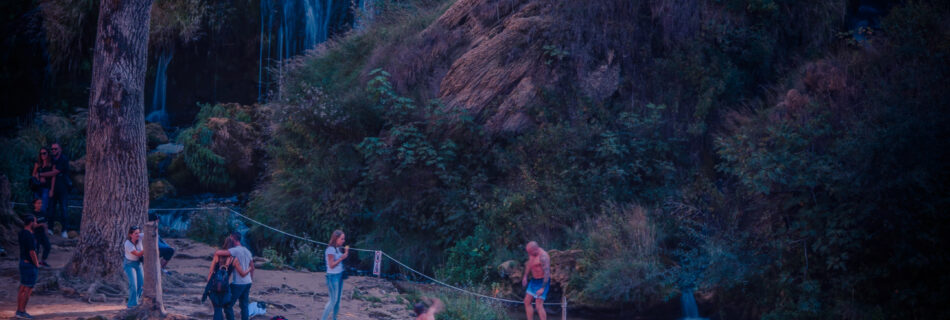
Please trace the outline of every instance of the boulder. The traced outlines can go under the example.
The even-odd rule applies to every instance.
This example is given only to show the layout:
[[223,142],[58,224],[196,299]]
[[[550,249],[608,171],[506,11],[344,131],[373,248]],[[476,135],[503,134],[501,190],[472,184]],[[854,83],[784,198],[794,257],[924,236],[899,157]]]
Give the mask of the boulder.
[[75,174],[78,173],[84,173],[85,167],[85,155],[84,155],[78,159],[70,161],[69,163],[70,171]]
[[168,196],[173,196],[177,194],[176,188],[170,183],[164,179],[160,179],[152,182],[149,186],[149,199],[154,200]]
[[199,184],[198,180],[187,167],[185,163],[183,153],[172,156],[165,170],[165,178],[173,185],[179,187],[177,191],[184,192],[195,190]]
[[153,149],[160,145],[165,144],[169,142],[169,138],[160,124],[155,122],[146,124],[146,129],[147,145],[148,149]]
[[180,144],[170,143],[165,143],[167,144],[163,144],[159,145],[155,148],[156,152],[159,152],[167,154],[172,155],[180,153],[184,150],[184,146]]
[[84,193],[84,174],[74,174],[70,177],[73,183],[73,188],[72,192],[76,192],[76,193],[80,194]]
[[152,152],[147,155],[146,161],[148,173],[150,178],[154,179],[162,176],[172,157],[168,154],[163,152]]

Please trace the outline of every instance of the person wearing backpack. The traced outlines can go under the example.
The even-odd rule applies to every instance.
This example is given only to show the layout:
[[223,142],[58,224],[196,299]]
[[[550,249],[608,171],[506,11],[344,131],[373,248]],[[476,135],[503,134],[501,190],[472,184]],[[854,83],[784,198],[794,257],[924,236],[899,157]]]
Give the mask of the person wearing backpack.
[[129,296],[127,304],[127,308],[132,308],[138,305],[138,300],[142,293],[143,277],[143,271],[140,258],[144,255],[143,245],[140,240],[141,236],[141,231],[139,226],[132,226],[129,230],[127,237],[124,243],[124,254],[125,260],[123,266],[124,271],[128,279],[129,289]]
[[241,320],[249,320],[249,292],[252,284],[253,270],[253,257],[250,251],[241,244],[241,234],[237,232],[232,232],[228,238],[232,246],[225,249],[216,251],[214,256],[221,257],[234,257],[234,263],[240,267],[240,270],[248,270],[248,272],[235,274],[230,285],[232,296],[232,300],[229,306],[225,307],[224,311],[228,320],[234,319],[233,310],[232,306],[236,301],[241,309]]
[[[202,303],[209,297],[214,308],[213,317],[214,320],[234,320],[233,311],[229,312],[232,308],[234,302],[232,286],[228,284],[234,270],[239,277],[246,277],[253,269],[253,264],[247,269],[243,268],[237,259],[233,257],[214,254],[209,272],[207,284],[202,299]],[[235,247],[234,240],[229,236],[222,247],[226,250]]]

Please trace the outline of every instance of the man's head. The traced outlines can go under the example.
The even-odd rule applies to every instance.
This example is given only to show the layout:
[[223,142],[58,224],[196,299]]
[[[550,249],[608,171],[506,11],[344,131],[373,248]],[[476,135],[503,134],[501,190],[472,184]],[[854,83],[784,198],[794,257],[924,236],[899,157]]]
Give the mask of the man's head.
[[43,203],[42,204],[42,199],[38,198],[36,199],[34,199],[32,203],[33,205],[34,212],[38,212],[42,211],[42,207]]
[[235,246],[237,246],[241,245],[241,235],[240,233],[236,231],[232,231],[230,234],[230,238],[234,241]]
[[62,151],[61,145],[58,143],[53,143],[51,146],[50,151],[51,153],[54,158],[58,158],[60,155]]
[[427,312],[428,308],[428,306],[424,303],[420,301],[414,305],[414,311],[417,317]]
[[537,256],[540,252],[540,248],[536,242],[535,241],[531,241],[526,244],[525,249],[527,253],[531,256]]
[[27,229],[32,230],[35,224],[36,220],[36,218],[32,215],[27,215],[23,217],[24,228]]

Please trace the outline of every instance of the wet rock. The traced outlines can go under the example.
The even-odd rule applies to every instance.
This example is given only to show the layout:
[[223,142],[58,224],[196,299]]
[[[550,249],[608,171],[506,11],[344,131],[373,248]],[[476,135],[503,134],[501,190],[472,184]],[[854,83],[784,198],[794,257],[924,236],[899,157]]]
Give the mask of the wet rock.
[[177,191],[175,187],[165,179],[161,179],[151,182],[149,188],[149,199],[154,200],[168,196],[173,196],[177,194]]
[[170,143],[165,143],[167,144],[162,144],[157,146],[155,149],[158,152],[167,153],[165,154],[174,155],[180,153],[184,150],[184,146],[180,144]]
[[147,155],[146,161],[149,177],[153,179],[162,176],[171,160],[171,156],[169,154],[162,152],[152,152]]
[[167,135],[161,125],[157,123],[146,123],[146,131],[147,145],[148,149],[153,149],[160,145],[165,144],[169,142]]

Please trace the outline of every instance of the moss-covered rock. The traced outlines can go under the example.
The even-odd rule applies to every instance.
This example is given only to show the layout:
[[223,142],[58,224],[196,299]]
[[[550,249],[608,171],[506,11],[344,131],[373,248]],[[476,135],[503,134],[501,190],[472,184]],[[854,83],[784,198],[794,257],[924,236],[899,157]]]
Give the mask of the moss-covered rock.
[[177,194],[177,191],[175,187],[165,179],[160,179],[154,181],[150,183],[149,188],[149,199],[154,200],[168,196],[173,196]]
[[149,150],[156,148],[159,145],[164,144],[169,142],[169,139],[166,133],[159,123],[147,123],[146,128],[147,146]]
[[171,158],[168,154],[161,152],[152,152],[147,155],[146,161],[148,173],[150,178],[154,179],[162,176],[166,168],[170,162]]
[[260,123],[266,123],[267,118],[258,107],[235,104],[203,105],[194,126],[183,131],[179,136],[179,142],[184,145],[184,164],[198,180],[202,188],[217,192],[248,191],[262,169],[264,137]]
[[185,163],[183,154],[178,154],[171,158],[168,165],[165,170],[165,177],[172,185],[179,186],[179,191],[183,193],[191,192],[197,190],[198,183],[198,179],[188,168]]

